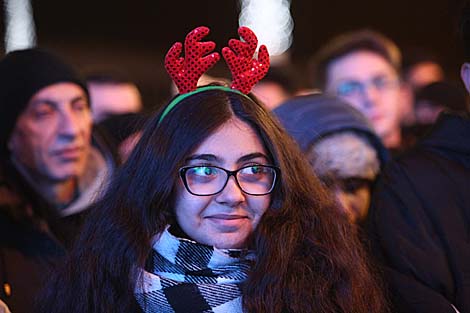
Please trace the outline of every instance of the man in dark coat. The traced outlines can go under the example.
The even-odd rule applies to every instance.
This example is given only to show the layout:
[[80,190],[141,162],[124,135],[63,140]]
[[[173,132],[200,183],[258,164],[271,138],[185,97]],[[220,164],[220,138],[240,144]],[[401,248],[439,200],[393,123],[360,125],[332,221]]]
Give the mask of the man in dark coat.
[[[441,113],[430,134],[426,137],[410,152],[398,158],[387,166],[378,185],[370,212],[369,229],[372,250],[381,262],[385,280],[389,287],[394,312],[433,313],[470,313],[470,115],[467,111],[458,113]],[[470,63],[465,63],[461,70],[462,78],[468,90],[470,90]],[[470,14],[462,30],[470,35]]]
[[468,113],[460,115],[448,113],[441,115],[432,133],[413,150],[389,164],[384,171],[375,195],[370,213],[370,231],[374,251],[383,263],[385,277],[390,286],[392,301],[396,306],[393,312],[442,312],[470,312],[470,146],[470,117]]
[[9,53],[0,62],[0,284],[0,298],[14,313],[33,312],[33,302],[53,264],[64,255],[77,233],[88,207],[98,195],[112,168],[112,162],[105,151],[92,143],[92,121],[87,89],[74,70],[54,55],[38,49],[28,49]]

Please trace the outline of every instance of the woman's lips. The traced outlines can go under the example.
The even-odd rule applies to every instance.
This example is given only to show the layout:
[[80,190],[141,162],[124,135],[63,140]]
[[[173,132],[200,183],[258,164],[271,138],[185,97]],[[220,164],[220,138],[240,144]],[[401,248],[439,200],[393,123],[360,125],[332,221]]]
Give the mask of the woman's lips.
[[225,228],[228,230],[232,228],[236,228],[247,221],[248,217],[244,215],[228,214],[214,214],[216,215],[211,215],[206,217],[207,221],[208,220],[219,227]]

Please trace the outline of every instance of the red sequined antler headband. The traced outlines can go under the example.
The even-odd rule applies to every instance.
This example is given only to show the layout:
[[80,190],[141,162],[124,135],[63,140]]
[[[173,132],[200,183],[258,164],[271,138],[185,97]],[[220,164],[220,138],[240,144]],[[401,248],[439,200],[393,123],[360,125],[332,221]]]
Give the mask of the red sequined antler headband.
[[215,52],[209,53],[215,49],[215,43],[211,41],[203,42],[199,41],[209,33],[209,28],[202,26],[196,28],[186,36],[184,48],[185,53],[185,57],[180,57],[183,47],[180,42],[176,42],[170,49],[165,58],[165,68],[177,87],[180,95],[173,100],[161,115],[160,122],[174,106],[182,100],[195,92],[200,92],[209,89],[219,89],[229,91],[239,92],[246,95],[250,92],[253,86],[265,76],[269,68],[270,63],[268,51],[265,45],[260,46],[257,59],[253,59],[258,42],[256,35],[247,27],[240,27],[238,31],[240,36],[244,41],[233,39],[229,40],[229,47],[222,48],[222,54],[232,74],[232,79],[231,88],[219,86],[209,86],[197,89],[197,83],[200,77],[210,68],[219,61],[220,57],[219,53]]
[[253,59],[258,43],[256,35],[247,27],[240,27],[238,31],[240,37],[244,39],[245,43],[239,40],[233,39],[229,40],[229,47],[223,47],[222,52],[223,56],[232,74],[232,81],[231,88],[236,89],[246,94],[250,92],[253,86],[265,76],[268,71],[270,63],[268,51],[265,45],[260,46],[258,54],[258,60]]
[[180,42],[176,42],[170,49],[166,55],[165,60],[165,67],[168,73],[178,88],[180,94],[187,93],[196,90],[198,81],[202,74],[219,61],[220,57],[219,53],[214,52],[206,56],[203,56],[215,49],[215,43],[211,41],[205,42],[201,42],[199,41],[209,33],[209,28],[201,26],[193,30],[186,36],[185,43],[185,58],[180,57],[182,50],[182,45]]
[[[215,52],[209,54],[215,47],[215,43],[211,41],[203,42],[199,41],[209,33],[209,28],[202,26],[195,29],[188,34],[185,40],[185,57],[180,57],[182,50],[182,43],[176,42],[170,49],[165,58],[165,68],[175,83],[181,95],[196,90],[199,78],[211,67],[219,61],[220,57],[219,53]],[[270,64],[268,51],[265,45],[260,46],[257,60],[253,58],[258,42],[256,35],[247,27],[240,27],[238,32],[244,42],[233,38],[229,42],[229,47],[222,48],[222,53],[232,73],[232,81],[231,88],[236,89],[246,94],[250,92],[253,86],[266,75]]]

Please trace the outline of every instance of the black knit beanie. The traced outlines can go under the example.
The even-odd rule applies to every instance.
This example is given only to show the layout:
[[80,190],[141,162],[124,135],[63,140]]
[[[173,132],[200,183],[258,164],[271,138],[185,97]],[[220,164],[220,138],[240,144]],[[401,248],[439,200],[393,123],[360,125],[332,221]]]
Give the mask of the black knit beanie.
[[88,92],[86,86],[79,77],[77,72],[55,55],[40,49],[35,48],[33,49],[19,50],[8,53],[0,62],[0,154],[8,154],[7,144],[10,136],[14,128],[18,117],[25,109],[30,99],[40,90],[46,87],[57,83],[66,82],[71,82],[76,84],[82,88],[88,96]]

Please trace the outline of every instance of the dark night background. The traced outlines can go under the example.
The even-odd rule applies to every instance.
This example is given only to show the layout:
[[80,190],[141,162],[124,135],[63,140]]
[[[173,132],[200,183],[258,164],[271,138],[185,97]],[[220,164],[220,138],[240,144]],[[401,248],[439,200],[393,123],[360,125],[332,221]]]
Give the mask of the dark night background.
[[[75,65],[84,73],[95,71],[115,71],[126,75],[137,82],[142,91],[147,106],[160,105],[169,95],[168,90],[169,82],[162,65],[164,52],[176,41],[183,41],[187,32],[197,26],[204,25],[211,28],[211,33],[206,39],[216,41],[219,50],[231,38],[235,37],[238,26],[239,2],[235,0],[162,1],[158,0],[119,0],[111,1],[89,0],[72,1],[62,0],[35,0],[33,6],[38,45],[53,50]],[[393,1],[369,0],[344,1],[336,0],[320,1],[308,0],[292,0],[291,11],[294,21],[294,41],[290,52],[292,61],[304,78],[305,65],[310,55],[332,36],[345,31],[366,27],[381,31],[392,39],[402,48],[419,46],[432,51],[440,57],[451,79],[457,80],[459,67],[463,60],[462,46],[458,37],[458,16],[463,1],[451,0],[397,0]],[[2,38],[4,33],[4,22],[1,26]],[[1,51],[5,51],[2,40]]]

